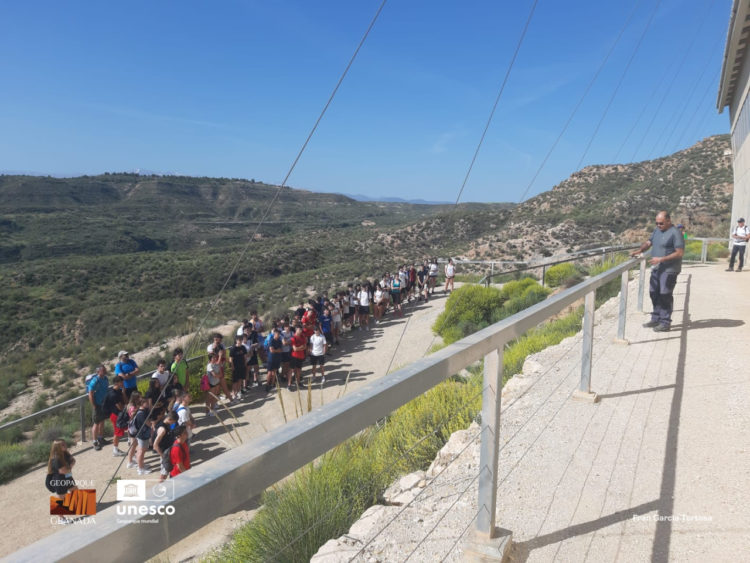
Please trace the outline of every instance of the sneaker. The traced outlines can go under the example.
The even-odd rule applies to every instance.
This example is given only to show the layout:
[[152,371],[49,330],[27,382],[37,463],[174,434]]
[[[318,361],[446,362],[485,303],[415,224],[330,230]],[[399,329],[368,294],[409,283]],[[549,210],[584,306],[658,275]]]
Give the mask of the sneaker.
[[730,271],[734,271],[733,267],[730,267],[725,270],[725,271],[732,272]]
[[98,438],[98,443],[99,441],[100,445],[105,445],[109,442],[103,437],[99,437],[101,438]]
[[670,330],[670,326],[668,325],[661,324],[653,328],[654,332],[667,332]]
[[258,381],[254,381],[252,385],[253,388],[256,388],[260,386],[259,382]]
[[127,464],[127,468],[129,469],[133,469],[138,467],[137,462],[132,461]]
[[643,324],[642,326],[645,328],[653,328],[659,325],[659,322],[657,321],[650,321],[648,322]]
[[139,469],[141,468],[139,468],[137,472],[139,476],[140,475],[146,475],[151,473],[153,471],[149,468]]
[[741,272],[742,270],[741,266],[740,268],[737,269],[736,272]]
[[102,449],[102,446],[98,440],[93,441],[93,445],[94,449],[98,451]]
[[321,385],[325,383],[326,381],[326,379],[324,375],[321,379]]
[[121,457],[126,455],[125,452],[123,452],[117,448],[113,448],[112,455],[114,457]]

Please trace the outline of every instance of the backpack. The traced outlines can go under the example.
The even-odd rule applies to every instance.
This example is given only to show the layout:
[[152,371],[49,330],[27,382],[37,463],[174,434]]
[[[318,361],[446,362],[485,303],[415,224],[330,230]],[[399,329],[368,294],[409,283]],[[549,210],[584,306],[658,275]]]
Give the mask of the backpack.
[[[162,454],[161,461],[165,471],[170,474],[174,467],[171,458],[171,451],[176,445],[179,449],[180,445],[175,438],[173,442],[168,449],[164,449]],[[166,437],[161,439],[163,440],[167,437]]]
[[131,437],[135,437],[137,433],[137,429],[136,425],[135,416],[128,420],[127,428],[129,433]]
[[130,418],[127,411],[127,408],[124,408],[118,415],[116,421],[116,427],[122,430],[129,429]]

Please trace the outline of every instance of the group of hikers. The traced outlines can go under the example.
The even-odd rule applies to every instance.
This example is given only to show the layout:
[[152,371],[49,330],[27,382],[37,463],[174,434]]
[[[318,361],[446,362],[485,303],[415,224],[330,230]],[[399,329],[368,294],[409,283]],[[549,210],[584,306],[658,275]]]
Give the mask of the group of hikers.
[[[370,330],[371,316],[375,324],[382,322],[389,309],[396,318],[404,315],[402,304],[429,300],[437,285],[439,268],[437,258],[431,258],[418,265],[401,265],[395,272],[386,272],[377,278],[350,285],[345,289],[331,294],[327,292],[298,306],[283,317],[268,321],[268,330],[255,310],[236,331],[233,345],[227,347],[221,334],[215,333],[207,347],[207,364],[197,383],[206,405],[206,418],[217,416],[216,408],[222,399],[230,404],[240,401],[254,388],[261,388],[267,393],[285,384],[289,392],[301,388],[303,368],[309,360],[311,382],[325,383],[326,356],[340,344],[344,331]],[[158,456],[160,480],[175,477],[190,468],[190,445],[196,421],[191,411],[191,388],[195,391],[185,354],[181,348],[175,348],[171,365],[160,359],[144,393],[138,391],[139,366],[126,350],[120,351],[111,381],[107,378],[107,366],[99,365],[94,375],[87,378],[87,390],[92,409],[92,432],[94,449],[101,450],[108,441],[104,437],[104,423],[108,417],[113,426],[112,453],[114,457],[127,457],[127,469],[137,469],[138,476],[150,474],[153,470],[146,465],[146,454],[151,450]],[[75,461],[62,439],[52,444],[48,466],[48,480],[57,486],[47,488],[56,495],[63,495],[76,485],[71,472]],[[456,267],[450,259],[444,268],[446,292],[452,291]],[[126,443],[125,449],[120,449],[121,441]]]

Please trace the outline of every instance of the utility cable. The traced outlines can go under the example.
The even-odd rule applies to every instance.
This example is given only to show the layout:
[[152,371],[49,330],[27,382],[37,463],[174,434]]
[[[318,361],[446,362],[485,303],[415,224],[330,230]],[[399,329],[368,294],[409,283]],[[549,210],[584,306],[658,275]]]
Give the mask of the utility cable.
[[[701,19],[695,33],[691,35],[691,39],[686,49],[674,75],[667,88],[645,132],[631,158],[631,161],[635,161],[636,156],[651,129],[656,118],[659,114],[662,107],[672,89],[672,88],[686,61],[689,54],[692,49],[705,21],[707,20],[707,16],[716,0],[713,0]],[[654,150],[650,152],[653,154]]]
[[493,105],[481,136],[474,153],[464,178],[455,202],[457,206],[468,180],[490,126],[511,72],[532,19],[538,0],[534,0],[525,24],[508,67],[500,88]]
[[265,210],[260,221],[238,257],[225,281],[216,296],[210,304],[207,312],[199,323],[198,333],[202,329],[208,317],[214,310],[229,283],[243,260],[261,227],[269,215],[296,166],[332,102],[338,90],[379,17],[388,0],[382,1],[363,35],[323,108],[289,168],[285,176]]
[[635,9],[630,12],[626,21],[620,30],[616,38],[578,101],[557,137],[548,151],[519,199],[519,203],[523,201],[527,195],[559,142],[562,138],[586,97],[601,73],[618,43],[629,25],[635,13]]
[[645,27],[629,59],[622,72],[618,82],[609,100],[601,117],[598,122],[580,159],[575,170],[580,170],[583,162],[604,120],[605,119],[629,69],[649,29],[661,3],[661,0],[657,0]]

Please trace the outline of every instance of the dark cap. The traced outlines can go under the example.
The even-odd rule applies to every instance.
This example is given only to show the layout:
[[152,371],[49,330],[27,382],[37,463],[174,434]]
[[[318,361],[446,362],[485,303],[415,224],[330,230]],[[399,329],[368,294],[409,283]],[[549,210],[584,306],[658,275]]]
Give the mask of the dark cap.
[[738,222],[744,223],[745,221],[745,219],[744,218],[740,218],[739,217]]

